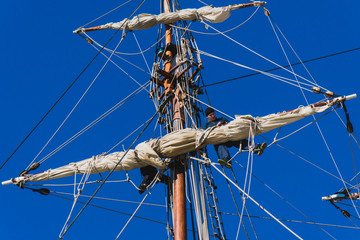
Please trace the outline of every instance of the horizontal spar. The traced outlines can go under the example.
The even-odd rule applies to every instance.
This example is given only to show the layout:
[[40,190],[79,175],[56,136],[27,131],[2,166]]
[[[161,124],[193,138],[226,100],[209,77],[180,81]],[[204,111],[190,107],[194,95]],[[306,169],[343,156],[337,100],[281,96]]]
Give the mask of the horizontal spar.
[[254,131],[255,135],[260,135],[272,130],[292,123],[314,114],[323,112],[337,104],[357,97],[356,93],[351,95],[339,97],[322,102],[312,104],[289,111],[285,111],[271,114],[260,117],[254,117],[250,115],[236,115],[234,120],[231,121],[226,125],[218,127],[212,127],[205,130],[188,128],[170,133],[160,138],[150,140],[140,143],[126,154],[123,152],[116,152],[106,155],[99,155],[81,161],[70,163],[59,168],[47,170],[41,173],[33,174],[28,174],[2,182],[3,185],[24,183],[30,181],[42,181],[66,177],[76,174],[84,174],[88,173],[93,174],[110,171],[116,165],[115,171],[130,170],[150,165],[160,169],[166,169],[169,163],[169,159],[185,153],[195,151],[209,145],[219,144],[231,141],[238,141],[247,138],[250,130]]

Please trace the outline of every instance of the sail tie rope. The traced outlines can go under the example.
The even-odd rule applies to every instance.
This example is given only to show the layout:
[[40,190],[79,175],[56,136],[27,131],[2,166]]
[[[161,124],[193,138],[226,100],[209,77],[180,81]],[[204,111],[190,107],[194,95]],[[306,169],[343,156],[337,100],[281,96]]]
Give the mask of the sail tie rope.
[[[256,122],[250,122],[250,126],[248,139],[248,145],[249,151],[246,170],[243,189],[247,192],[248,196],[250,193],[251,180],[253,163],[253,155],[255,147],[254,136],[255,138],[256,126]],[[246,203],[247,197],[244,197],[241,193],[241,198],[243,203],[240,215],[240,220],[237,234],[237,238],[241,227],[240,223],[243,223],[243,219],[244,209],[246,209]],[[235,181],[237,182],[237,180],[235,177]],[[247,190],[245,189],[248,188]]]
[[[74,191],[73,196],[74,198],[73,203],[67,218],[64,224],[62,229],[59,234],[59,239],[62,236],[64,231],[67,231],[69,225],[68,224],[72,215],[73,211],[78,200],[81,195],[82,192],[85,187],[87,181],[90,175],[92,167],[94,166],[92,164],[96,159],[98,157],[94,156],[92,157],[92,161],[89,163],[87,168],[82,176],[82,177],[78,184],[76,178],[76,173],[80,172],[76,163],[73,163],[74,175]],[[77,185],[77,189],[76,187]]]

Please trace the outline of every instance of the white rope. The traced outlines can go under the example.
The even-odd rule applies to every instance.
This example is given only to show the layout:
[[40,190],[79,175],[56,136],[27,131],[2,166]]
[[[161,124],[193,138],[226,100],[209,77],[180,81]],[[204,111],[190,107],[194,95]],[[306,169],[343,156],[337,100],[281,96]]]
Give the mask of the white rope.
[[[132,80],[137,84],[137,85],[142,86],[138,81],[127,72],[111,59],[105,54],[106,53],[101,52],[102,55],[112,63],[120,70]],[[136,67],[141,70],[143,70],[145,73],[150,74],[139,67],[134,64],[131,64],[133,63],[127,61],[127,63],[128,63]],[[99,49],[93,45],[92,45],[95,49],[99,51]],[[147,91],[149,94],[149,91],[143,87],[145,91]]]
[[268,15],[268,19],[270,23],[274,33],[282,50],[285,57],[287,61],[289,66],[290,66],[291,71],[293,74],[297,82],[301,92],[307,104],[308,105],[309,105],[308,101],[304,93],[303,89],[300,88],[300,84],[298,80],[297,75],[296,75],[289,59],[287,55],[279,38],[277,33],[276,32],[272,23],[269,16]]
[[237,185],[223,173],[212,163],[210,164],[222,175],[227,179],[240,191],[248,198],[254,203],[261,209],[270,216],[282,226],[296,237],[299,239],[303,239],[299,236],[284,224],[272,214],[261,205],[254,199],[242,189]]
[[[132,53],[128,53],[115,51],[115,54],[131,56],[144,54],[144,53],[148,51],[158,44],[164,37],[165,39],[165,35],[162,37],[156,42],[146,49],[142,51],[141,49],[140,52]],[[102,45],[89,36],[85,31],[83,34],[96,45],[101,48],[109,52],[113,52],[114,50],[107,48],[103,48],[103,45]]]
[[207,104],[204,102],[198,99],[193,97],[194,96],[188,95],[187,96],[192,98],[193,99],[206,106],[209,107],[213,108],[214,110],[224,115],[225,116],[226,116],[231,119],[234,120],[235,118],[223,112],[216,108],[215,108],[212,106],[208,104]]
[[[306,162],[322,171],[327,174],[338,180],[342,182],[343,180],[337,176],[324,169],[320,167],[308,160],[303,157],[302,157],[297,154],[296,154],[290,150],[282,146],[277,143],[275,143],[277,146],[295,156]],[[354,186],[349,183],[346,183],[350,186]]]
[[[199,53],[204,55],[210,57],[230,63],[234,65],[242,67],[262,74],[280,81],[284,82],[293,86],[299,87],[298,85],[291,83],[292,82],[296,82],[298,81],[294,80],[284,77],[266,72],[256,69],[252,68],[242,64],[222,58],[206,52],[199,50]],[[303,85],[312,87],[314,85],[312,85],[302,82],[301,83]],[[307,91],[312,92],[311,90],[301,87],[299,88],[303,89]]]
[[[55,136],[65,123],[77,107],[88,92],[98,78],[100,74],[108,63],[109,61],[109,60],[105,62],[105,63],[93,80],[85,91],[75,105],[67,116],[64,120],[56,130],[44,146],[40,151],[35,157],[29,165],[30,166],[34,162],[47,146],[50,142]],[[122,41],[124,39],[122,38],[119,42],[117,46],[118,47]]]
[[[190,177],[192,181],[191,182],[191,188],[193,196],[193,200],[196,218],[197,225],[200,226],[201,226],[202,222],[201,213],[199,205],[199,192],[196,184],[195,183],[199,181],[196,181],[194,167],[193,161],[190,161]],[[202,239],[203,232],[203,228],[199,227],[198,229],[199,229],[198,233],[199,239]],[[198,170],[201,171],[201,169]]]
[[[118,103],[106,112],[99,117],[84,128],[77,133],[72,137],[66,141],[54,150],[38,162],[42,163],[48,159],[52,156],[57,152],[70,143],[78,137],[82,135],[83,133],[87,131],[91,128],[96,124],[102,120],[121,106],[126,102],[131,95],[140,93],[142,90],[139,88]],[[147,82],[146,85],[150,83],[148,82]]]
[[[306,218],[311,221],[312,221],[312,223],[318,226],[321,230],[334,239],[335,239],[332,235],[322,228],[306,215],[297,208],[291,203],[283,197],[277,192],[272,188],[260,179],[252,173],[250,174],[253,176],[261,183],[272,192],[276,195],[282,200],[284,201],[294,209],[301,214]],[[246,171],[247,171],[245,167],[240,164],[239,162],[235,161],[236,163]],[[282,221],[284,220],[278,219]]]
[[[83,190],[90,175],[91,171],[93,167],[93,162],[95,161],[96,157],[93,157],[92,161],[88,166],[88,167],[82,177],[78,184],[76,179],[77,167],[75,163],[74,167],[74,172],[75,170],[74,179],[74,190],[73,194],[74,200],[71,208],[67,218],[64,224],[62,229],[59,234],[59,238],[61,238],[64,232],[67,231],[69,222],[76,204]],[[77,189],[76,187],[77,185]]]
[[146,60],[145,55],[144,57],[144,52],[143,52],[139,43],[136,37],[135,33],[133,33],[134,38],[137,44],[143,58],[149,72],[151,72],[150,68],[147,61]]
[[[110,201],[119,202],[127,203],[140,204],[140,202],[124,200],[111,198],[99,197],[94,196],[93,198],[98,199]],[[167,206],[165,205],[149,203],[143,203],[143,205],[155,206],[156,207],[161,207],[165,208]],[[71,195],[73,194],[63,192],[51,191],[53,193],[67,195]],[[78,197],[82,197],[89,198],[92,196],[85,195],[81,195]],[[107,183],[109,182],[108,180]]]
[[150,121],[151,120],[148,120],[142,124],[128,135],[119,142],[116,144],[110,149],[106,152],[106,154],[112,151],[113,150],[124,141],[131,136],[136,132],[142,127]]
[[[294,74],[293,72],[287,69],[271,60],[265,57],[253,50],[247,47],[239,42],[228,36],[222,33],[221,32],[210,25],[204,22],[203,22],[205,25],[211,28],[220,33],[225,37],[242,47],[251,52],[267,61],[284,70],[292,74]],[[311,81],[297,74],[296,75],[296,76],[310,83],[312,83]]]
[[[133,63],[124,58],[120,57],[117,52],[116,54],[115,52],[114,56],[120,59],[136,68],[140,70],[149,75],[151,75],[150,73]],[[90,36],[86,35],[86,33],[84,33],[85,35],[95,43],[95,45],[93,44],[91,44],[93,48],[94,48],[98,51],[102,48],[100,44],[98,44],[94,41],[93,40]],[[106,49],[105,50],[111,53],[111,51],[112,50],[104,48]],[[95,46],[96,45],[98,46]],[[104,53],[103,54],[104,56]]]
[[[244,189],[245,192],[248,187],[247,194],[250,194],[251,179],[252,173],[253,160],[254,146],[254,127],[256,126],[252,126],[252,122],[250,125],[250,129],[248,139],[248,145],[249,151],[247,163],[246,171],[243,189]],[[246,200],[246,198],[242,197],[242,203],[243,201],[241,212],[239,218],[240,218],[238,230],[236,239],[238,239],[238,236],[240,232],[242,220],[244,212]],[[247,180],[249,177],[249,181]]]
[[[187,115],[190,119],[192,123],[191,127],[196,129],[198,128],[193,118],[191,113],[189,111],[186,105],[187,104],[184,104],[184,108],[186,113],[187,113]],[[178,88],[180,88],[180,91],[184,97],[185,94],[182,88],[181,87],[182,86],[178,86]],[[190,126],[189,123],[188,126]]]
[[[348,226],[332,224],[323,223],[313,222],[308,222],[296,220],[286,219],[278,219],[281,221],[292,222],[297,223],[301,223],[315,225],[320,225],[324,226],[335,227],[351,229],[355,229],[360,230],[360,228],[358,227]],[[249,217],[261,219],[273,220],[273,219],[269,217],[255,216],[249,216]],[[225,215],[236,215],[237,217],[237,214],[233,213],[231,213],[221,212]]]
[[334,107],[333,109],[324,114],[318,118],[314,120],[294,131],[285,136],[278,139],[276,139],[277,135],[276,133],[276,137],[275,137],[273,142],[267,146],[269,147],[275,143],[283,140],[284,139],[285,139],[293,135],[303,129],[313,124],[319,120],[323,117],[335,110]]
[[[334,157],[326,140],[318,123],[317,121],[316,123],[317,127],[322,138],[324,142],[328,152],[338,173],[345,188],[346,188],[346,185],[341,173],[336,162]],[[278,40],[281,47],[283,48],[276,32],[270,19],[270,17],[268,17],[270,23]],[[353,201],[353,199],[350,199],[356,212],[358,217],[360,218],[359,212],[357,210]],[[299,85],[299,89],[300,88],[306,102],[308,105],[308,101],[304,93],[300,87],[300,83]],[[285,55],[287,59],[289,64],[291,64],[290,63],[288,59],[284,50],[283,50]],[[315,116],[313,116],[313,117],[315,121]],[[293,71],[292,67],[291,68]],[[294,74],[295,76],[295,73]]]
[[82,26],[79,28],[83,28],[88,25],[98,20],[107,15],[123,6],[132,1],[133,0],[128,0],[128,1],[111,10],[109,11],[97,18]]
[[[301,63],[304,68],[307,72],[313,81],[315,85],[318,85],[316,86],[320,87],[312,75],[298,55],[290,43],[285,36],[276,23],[275,24],[275,25],[282,36],[295,55]],[[325,88],[324,88],[322,89],[329,90]]]
[[[322,132],[318,123],[316,122],[318,129],[324,142],[330,156],[338,173],[345,188],[345,189],[347,188],[346,183],[344,180],[340,171],[333,155]],[[359,212],[358,211],[353,200],[354,199],[350,199],[355,211],[356,211],[358,217],[360,218]]]
[[[206,188],[204,180],[200,180],[202,181],[199,181],[200,188],[199,192],[200,192],[201,213],[203,217],[203,219],[200,219],[202,228],[203,228],[203,232],[202,235],[203,235],[202,239],[205,240],[209,240],[209,233],[208,228],[209,230],[208,215],[206,209],[207,209],[206,206],[207,198],[206,200],[205,194],[206,194],[204,190]],[[200,176],[204,176],[204,172],[206,172],[206,169],[204,165],[201,165],[201,167],[199,167],[200,171]],[[220,231],[223,236],[223,234],[221,228],[220,227]]]
[[153,183],[150,189],[146,194],[143,199],[135,210],[131,217],[128,220],[118,235],[117,234],[116,240],[119,239],[119,238],[127,226],[133,218],[139,209],[142,205],[144,201],[145,201],[147,197],[150,193],[151,189],[156,185],[154,184]]
[[[38,157],[50,142],[55,136],[68,119],[77,107],[88,92],[92,86],[98,78],[100,74],[101,74],[105,67],[108,63],[112,55],[110,57],[104,64],[98,73],[88,87],[75,105],[65,119],[60,125],[54,133],[50,138],[45,145],[36,156],[29,165],[30,166]],[[117,49],[123,40],[123,38],[122,38],[117,45],[116,48]],[[42,160],[39,162],[43,162]]]

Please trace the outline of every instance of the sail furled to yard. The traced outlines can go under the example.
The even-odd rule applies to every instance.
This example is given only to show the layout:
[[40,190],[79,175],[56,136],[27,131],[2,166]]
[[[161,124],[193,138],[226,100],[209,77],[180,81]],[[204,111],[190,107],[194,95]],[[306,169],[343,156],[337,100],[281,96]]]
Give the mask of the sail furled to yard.
[[169,24],[174,23],[181,20],[186,21],[196,21],[194,20],[206,21],[212,23],[217,23],[225,21],[230,15],[232,11],[241,8],[252,6],[260,6],[264,4],[264,2],[255,2],[248,4],[240,4],[223,7],[217,7],[207,6],[197,9],[194,8],[188,9],[179,10],[175,12],[162,13],[157,15],[143,13],[136,16],[131,19],[127,18],[119,22],[112,23],[114,22],[109,23],[99,26],[87,29],[78,29],[73,32],[78,33],[84,31],[88,31],[108,29],[138,30],[141,30],[151,28],[158,24]]
[[204,147],[210,145],[225,143],[229,141],[236,141],[248,138],[250,129],[256,136],[297,121],[314,114],[323,112],[346,99],[345,97],[340,97],[329,101],[298,108],[290,111],[267,115],[262,117],[254,117],[250,115],[236,116],[234,120],[230,121],[227,125],[209,128],[205,130],[188,128],[170,133],[161,138],[155,139],[140,143],[126,154],[123,152],[116,152],[106,155],[100,155],[54,169],[50,169],[44,172],[19,178],[12,179],[12,183],[34,181],[41,181],[61,178],[77,174],[92,174],[110,171],[115,167],[114,171],[130,170],[150,165],[160,169],[165,169],[172,158]]

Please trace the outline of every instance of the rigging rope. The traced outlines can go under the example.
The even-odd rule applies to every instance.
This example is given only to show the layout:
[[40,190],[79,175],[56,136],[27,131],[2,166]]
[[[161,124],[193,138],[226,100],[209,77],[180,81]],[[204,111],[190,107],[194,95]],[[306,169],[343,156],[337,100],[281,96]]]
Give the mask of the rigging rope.
[[[104,210],[110,211],[118,213],[125,215],[131,216],[131,214],[123,212],[118,211],[113,209],[103,207],[98,205],[92,204],[87,204],[90,206],[103,209]],[[154,220],[151,219],[138,216],[133,216],[136,218],[140,219],[157,223],[164,225],[166,225],[166,223]],[[73,201],[73,199],[58,195],[51,193],[49,195],[60,198],[68,200]],[[87,202],[78,201],[78,203],[84,204]]]
[[[317,121],[316,124],[316,125],[322,138],[324,142],[328,152],[340,177],[345,188],[348,191],[346,188],[346,182],[345,182],[339,169],[334,157],[326,140],[318,123]],[[278,40],[279,43],[289,64],[291,64],[290,63],[286,54],[284,50],[276,32],[273,26],[270,16],[268,16],[268,19]],[[308,101],[301,87],[300,88],[300,83],[298,83],[300,89],[302,93],[307,104],[308,106]],[[353,201],[353,199],[350,199],[359,218],[360,218],[359,212],[357,210]],[[294,72],[293,72],[296,79],[297,81],[297,78]],[[313,120],[316,120],[315,116],[311,116],[315,119]],[[292,66],[290,66],[292,71],[294,71],[293,70]],[[349,130],[350,126],[348,129]]]
[[[294,209],[306,218],[315,224],[316,224],[315,222],[302,212],[286,199],[273,189],[259,178],[254,174],[252,173],[250,174],[267,188],[281,199],[284,201]],[[319,226],[318,226],[321,230],[334,239],[336,239],[325,230]],[[246,171],[247,171],[245,167],[240,163],[236,161],[235,161],[238,165]]]
[[109,11],[97,18],[82,26],[79,28],[83,28],[92,23],[98,20],[107,15],[123,6],[132,1],[134,0],[128,0],[128,1],[111,10]]
[[[304,68],[316,85],[317,85],[317,82],[316,81],[310,72],[306,67],[304,63],[300,58],[299,56],[294,49],[283,33],[278,26],[274,20],[271,15],[268,16],[271,20],[272,21],[268,20],[272,23],[274,23],[274,24],[284,39],[287,43],[290,48]],[[288,64],[291,65],[291,63]],[[275,30],[274,31],[275,33]]]
[[[127,226],[133,218],[142,205],[143,203],[146,199],[150,193],[152,189],[155,185],[157,181],[158,180],[155,180],[154,183],[149,186],[150,188],[146,194],[143,199],[138,206],[126,223],[122,229],[119,233],[116,238],[116,240],[119,239],[119,238]],[[159,171],[155,177],[155,179],[157,179],[157,178],[159,174]]]
[[221,174],[226,178],[240,191],[248,198],[254,203],[261,209],[265,212],[270,216],[282,226],[296,237],[296,238],[301,239],[302,239],[301,237],[294,232],[284,224],[272,214],[261,205],[254,199],[249,195],[242,189],[238,186],[231,180],[225,175],[212,163],[210,164]]
[[[165,35],[156,41],[154,44],[142,51],[141,49],[140,52],[134,53],[128,53],[115,51],[115,53],[121,55],[129,55],[127,56],[135,55],[139,55],[144,53],[148,51],[158,44],[161,40],[165,38]],[[93,43],[99,47],[101,48],[104,47],[92,38],[85,32],[81,33],[83,34]],[[109,52],[114,52],[114,50],[112,50],[108,48],[105,48],[103,49]]]
[[[278,64],[253,50],[247,47],[239,42],[228,36],[222,33],[222,35],[230,40],[235,43],[249,51],[263,59],[288,72],[292,74],[294,74],[294,73]],[[206,24],[208,23],[203,22],[205,25],[211,28],[220,33],[221,32],[210,25]],[[307,79],[296,74],[296,76],[297,76],[302,79],[308,82],[313,83]],[[318,85],[316,85],[319,87],[322,87]]]
[[160,108],[155,112],[155,113],[150,119],[146,125],[140,133],[127,150],[118,162],[108,174],[104,180],[100,185],[95,191],[92,196],[86,203],[73,220],[68,227],[61,236],[60,239],[62,238],[71,227],[73,224],[84,210],[86,207],[97,193],[106,181],[111,175],[122,160],[127,154],[140,137],[145,130],[146,130],[148,126],[158,113]]
[[[240,79],[257,75],[261,74],[262,71],[263,72],[269,72],[289,67],[291,65],[285,65],[280,67],[279,67],[261,71],[261,72],[258,72],[250,74],[237,77],[213,83],[208,84],[203,86],[203,88],[210,86],[211,86],[228,82],[233,81]],[[293,66],[305,63],[319,60],[335,56],[351,52],[355,51],[360,50],[360,47],[356,48],[354,48],[352,49],[334,53],[319,57],[307,60],[304,61],[291,64]]]
[[[138,81],[122,68],[111,59],[106,54],[102,53],[102,55],[112,63],[120,70],[132,80],[137,84],[137,85],[142,86]],[[122,60],[123,60],[131,65],[144,72],[146,72],[144,73],[151,75],[149,74],[151,73],[147,72],[136,65],[124,59],[119,57],[120,56],[114,55],[116,56]],[[95,46],[92,46],[96,49],[99,49]],[[145,89],[148,93],[149,93],[149,91]]]
[[[55,102],[40,120],[35,126],[27,135],[16,148],[5,161],[0,167],[0,171],[4,166],[18,150],[23,144],[37,128],[52,110],[72,87],[82,75],[94,61],[100,53],[108,44],[115,36],[119,31],[121,29],[117,29],[114,33],[104,45],[102,49],[95,54],[95,55],[85,67],[73,81],[68,87]],[[128,18],[132,17],[138,9],[145,1],[146,0],[142,0],[141,2],[134,11],[130,14]]]
[[[236,239],[238,239],[238,235],[240,230],[241,223],[243,225],[245,233],[248,239],[250,239],[249,238],[244,222],[242,220],[243,213],[240,213],[239,208],[238,206],[232,190],[230,184],[230,183],[227,178],[226,181],[229,188],[230,193],[232,197],[236,210],[240,219],[239,224],[238,230],[237,232]],[[243,207],[244,207],[244,205],[247,212],[247,208],[245,204],[245,200],[242,196],[242,193],[241,195],[241,199],[243,203]],[[235,175],[234,175],[235,183],[238,185],[237,179],[235,177]],[[222,170],[225,175],[225,171],[223,166],[222,165]],[[235,156],[232,158],[233,159]],[[234,174],[234,172],[232,173]],[[256,236],[256,233],[255,234]]]
[[[200,50],[199,53],[207,56],[210,57],[230,63],[234,65],[260,73],[267,76],[278,80],[289,84],[294,86],[299,87],[299,86],[295,84],[294,84],[290,82],[295,82],[297,81],[288,78],[273,74],[267,73],[268,72],[263,72],[260,70],[249,67],[239,63],[222,58],[206,52]],[[302,82],[300,83],[307,86],[313,86],[313,85]],[[299,88],[301,88],[310,92],[312,92],[312,90],[306,89],[302,87]]]
[[[301,223],[313,225],[320,225],[324,226],[335,227],[351,229],[355,229],[360,230],[360,228],[358,227],[347,226],[332,224],[320,223],[312,222],[308,222],[295,220],[283,219],[278,219],[281,221],[288,222]],[[261,219],[273,220],[273,219],[269,217],[257,216],[249,216],[249,217]],[[229,213],[222,212],[222,214],[229,215],[235,215],[237,214]]]
[[[60,150],[77,138],[90,129],[96,124],[100,121],[102,120],[114,111],[131,99],[142,91],[143,89],[144,88],[140,87],[132,93],[118,103],[103,114],[85,127],[77,133],[72,137],[59,146],[46,156],[38,162],[42,163],[48,159]],[[149,84],[149,82],[148,82],[143,85],[145,85]]]
[[[29,165],[28,168],[32,165],[32,164],[42,152],[59,131],[69,118],[78,106],[88,92],[98,78],[104,69],[107,65],[111,57],[110,55],[110,57],[105,63],[100,70],[93,80],[79,99],[66,117],[63,121],[50,138],[44,146],[40,151]],[[117,46],[118,47],[124,38],[121,38],[121,39]]]
[[[285,57],[287,61],[290,66],[291,71],[293,74],[300,90],[307,104],[308,105],[309,105],[308,101],[303,90],[300,85],[300,83],[297,77],[297,74],[295,73],[293,68],[288,57],[282,44],[275,29],[271,20],[270,15],[267,15],[272,28],[275,35],[282,50]],[[315,82],[316,86],[320,86]]]

